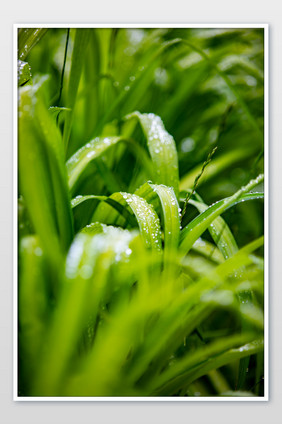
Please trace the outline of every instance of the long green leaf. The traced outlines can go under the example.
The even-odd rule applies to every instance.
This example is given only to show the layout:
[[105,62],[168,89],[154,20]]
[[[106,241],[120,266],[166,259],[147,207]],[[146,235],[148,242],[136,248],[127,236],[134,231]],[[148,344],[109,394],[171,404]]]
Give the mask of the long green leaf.
[[[143,198],[135,194],[122,192],[120,193],[115,193],[105,200],[109,205],[113,206],[109,209],[108,205],[100,205],[100,207],[94,214],[92,221],[98,221],[110,224],[117,224],[122,225],[123,221],[118,219],[120,218],[116,211],[112,207],[118,210],[117,204],[121,204],[121,210],[123,210],[126,204],[133,212],[137,220],[139,226],[140,232],[146,246],[155,250],[160,251],[161,249],[161,242],[160,221],[153,207]],[[112,205],[111,202],[115,202]]]
[[40,93],[39,92],[38,104],[35,110],[35,118],[40,128],[41,133],[44,134],[44,141],[46,145],[52,182],[58,229],[60,239],[65,251],[69,246],[73,237],[73,227],[69,193],[67,183],[67,178],[64,160],[63,141],[59,130],[46,107],[40,97]]
[[171,255],[175,255],[178,245],[180,233],[180,218],[179,213],[180,209],[174,192],[172,188],[162,185],[151,184],[153,191],[156,192],[159,197],[162,207],[163,214],[164,220],[164,261],[166,265],[171,259]]
[[[33,392],[42,396],[55,395],[60,394],[60,385],[71,358],[75,353],[78,343],[90,319],[95,324],[99,306],[106,292],[108,277],[111,265],[118,261],[127,261],[131,252],[128,245],[136,234],[112,227],[106,229],[105,233],[92,236],[82,232],[76,237],[71,246],[66,261],[65,270],[66,280],[54,313],[53,320],[46,335],[45,348],[41,353],[37,374],[37,378],[34,384]],[[52,373],[48,372],[52,368]]]
[[27,56],[31,50],[39,41],[44,35],[47,32],[48,28],[20,28],[18,34],[18,58],[23,61]]
[[48,301],[48,284],[47,286],[48,274],[43,251],[36,236],[28,236],[21,239],[19,247],[19,272],[18,305],[19,319],[18,326],[19,348],[21,352],[19,359],[19,382],[20,380],[19,390],[24,394],[28,393],[34,377],[34,370],[36,366],[41,345],[44,339],[45,334],[50,311]]
[[229,208],[239,202],[263,197],[263,194],[259,193],[251,193],[250,195],[246,195],[247,192],[263,181],[263,175],[259,175],[255,180],[251,180],[245,187],[243,187],[232,196],[218,202],[211,206],[205,211],[197,217],[189,224],[182,230],[181,237],[181,241],[180,248],[182,251],[187,253],[193,245],[194,243],[216,218]]
[[[223,218],[219,216],[220,217],[216,218],[208,228],[211,235],[214,241],[223,255],[225,259],[230,257],[238,251],[238,247],[233,235],[230,230]],[[202,202],[191,200],[190,198],[189,202],[198,209],[199,212],[203,212],[209,207]]]
[[20,91],[19,112],[19,185],[26,202],[32,222],[41,240],[42,245],[52,262],[56,263],[60,256],[60,251],[67,248],[72,238],[72,219],[63,158],[62,142],[59,131],[45,106],[41,97],[40,89],[41,81],[32,86],[22,87]]
[[[126,223],[124,219],[121,219],[117,211],[116,211],[104,204],[99,204],[93,216],[92,221],[99,221],[101,220],[106,223],[113,225],[113,224],[117,225],[126,226]],[[150,183],[146,182],[136,190],[134,194],[145,199],[149,204],[153,206],[154,209],[158,215],[161,213],[161,209],[159,199],[157,193],[153,191],[152,186],[151,188]],[[121,204],[126,205],[125,201],[122,197],[120,193],[115,193],[110,196],[111,199],[116,200]]]
[[148,203],[152,205],[157,214],[160,215],[161,211],[161,210],[158,193],[152,189],[151,182],[147,182],[143,184],[135,191],[135,194],[145,199]]
[[65,151],[67,151],[68,144],[71,132],[71,129],[75,106],[78,88],[87,48],[87,46],[90,34],[90,30],[86,29],[77,28],[75,31],[75,36],[71,64],[71,68],[68,86],[67,91],[67,99],[65,107],[66,107],[72,110],[66,115],[63,136],[63,142],[65,147]]
[[97,137],[85,145],[81,148],[67,161],[66,165],[68,174],[69,186],[71,191],[79,178],[83,171],[89,163],[103,154],[111,147],[118,143],[122,140],[122,137],[103,137],[101,138]]
[[178,195],[179,185],[178,162],[177,152],[174,139],[166,130],[160,117],[152,113],[148,114],[142,114],[138,112],[134,112],[126,117],[127,119],[136,118],[139,120],[147,140],[149,150],[155,169],[154,183],[166,185],[173,188],[177,196]]
[[143,239],[146,246],[155,250],[160,251],[161,249],[161,239],[160,222],[158,217],[152,206],[144,199],[134,194],[125,193],[121,193],[124,199],[135,214],[140,230]]
[[[135,226],[135,220],[133,217],[132,213],[130,213],[126,207],[126,202],[123,202],[123,196],[119,193],[115,193],[109,197],[105,196],[91,195],[84,195],[86,196],[79,195],[72,199],[71,203],[73,208],[88,200],[97,200],[102,201],[106,203],[111,206],[110,213],[116,217],[116,215],[112,208],[114,208],[117,213],[127,219],[128,225]],[[100,218],[101,222],[105,220],[105,217],[103,214]],[[114,222],[109,222],[112,223]]]
[[[187,387],[192,382],[196,379],[204,375],[209,371],[220,367],[235,360],[260,352],[263,348],[263,340],[253,340],[253,335],[233,336],[226,340],[221,340],[197,353],[189,356],[181,361],[177,365],[161,375],[159,381],[161,387],[153,391],[153,394],[161,396],[164,392],[169,394],[173,394],[175,390],[183,384]],[[241,346],[242,342],[248,343]]]

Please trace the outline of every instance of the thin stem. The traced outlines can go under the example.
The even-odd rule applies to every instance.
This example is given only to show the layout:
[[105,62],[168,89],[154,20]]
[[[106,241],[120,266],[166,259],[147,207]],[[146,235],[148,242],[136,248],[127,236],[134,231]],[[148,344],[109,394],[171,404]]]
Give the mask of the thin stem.
[[67,54],[69,39],[70,30],[69,28],[67,29],[66,42],[64,56],[63,64],[62,68],[60,84],[60,88],[58,100],[58,106],[60,103],[63,87],[64,76],[66,63]]
[[214,154],[217,149],[217,145],[209,154],[205,162],[204,163],[200,172],[197,176],[194,181],[194,184],[192,190],[187,193],[183,209],[181,215],[181,222],[186,212],[187,206],[189,201],[195,192],[198,185],[198,183],[206,167],[210,162]]

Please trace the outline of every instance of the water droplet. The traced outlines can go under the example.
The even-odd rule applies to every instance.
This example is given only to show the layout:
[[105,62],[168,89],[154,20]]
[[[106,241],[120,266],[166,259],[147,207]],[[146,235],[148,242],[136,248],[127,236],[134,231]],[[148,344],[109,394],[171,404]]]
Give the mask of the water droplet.
[[43,252],[41,248],[40,247],[36,247],[34,251],[35,255],[38,256],[42,256]]

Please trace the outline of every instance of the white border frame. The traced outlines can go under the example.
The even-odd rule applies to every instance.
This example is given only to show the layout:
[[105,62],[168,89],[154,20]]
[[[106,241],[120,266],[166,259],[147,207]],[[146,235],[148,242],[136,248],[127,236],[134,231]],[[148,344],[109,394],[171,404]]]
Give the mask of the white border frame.
[[[205,24],[170,24],[121,23],[103,24],[68,24],[25,23],[25,24],[13,24],[13,400],[19,402],[42,401],[53,401],[57,402],[72,401],[89,401],[93,402],[100,401],[114,402],[118,401],[181,402],[201,402],[205,401],[212,402],[238,401],[249,402],[264,402],[269,400],[269,191],[270,187],[269,180],[269,24]],[[19,28],[205,28],[209,29],[226,28],[257,28],[264,29],[264,160],[265,189],[264,210],[264,226],[265,234],[264,257],[265,262],[264,275],[264,309],[265,313],[264,324],[264,339],[265,343],[264,356],[264,397],[258,397],[149,397],[24,397],[18,396],[18,333],[17,329],[18,323],[18,240],[17,196],[18,190],[18,129],[17,114],[18,98],[17,94],[18,90],[17,83],[17,32]]]

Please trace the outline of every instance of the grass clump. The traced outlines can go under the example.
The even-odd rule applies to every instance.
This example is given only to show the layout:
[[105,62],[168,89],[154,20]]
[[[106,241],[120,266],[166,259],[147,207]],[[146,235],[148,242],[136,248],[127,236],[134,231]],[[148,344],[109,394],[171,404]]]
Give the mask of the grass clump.
[[263,29],[97,29],[25,29],[18,32],[19,61],[18,147],[19,203],[18,353],[18,396],[54,397],[181,396],[263,396],[264,275],[263,270]]

